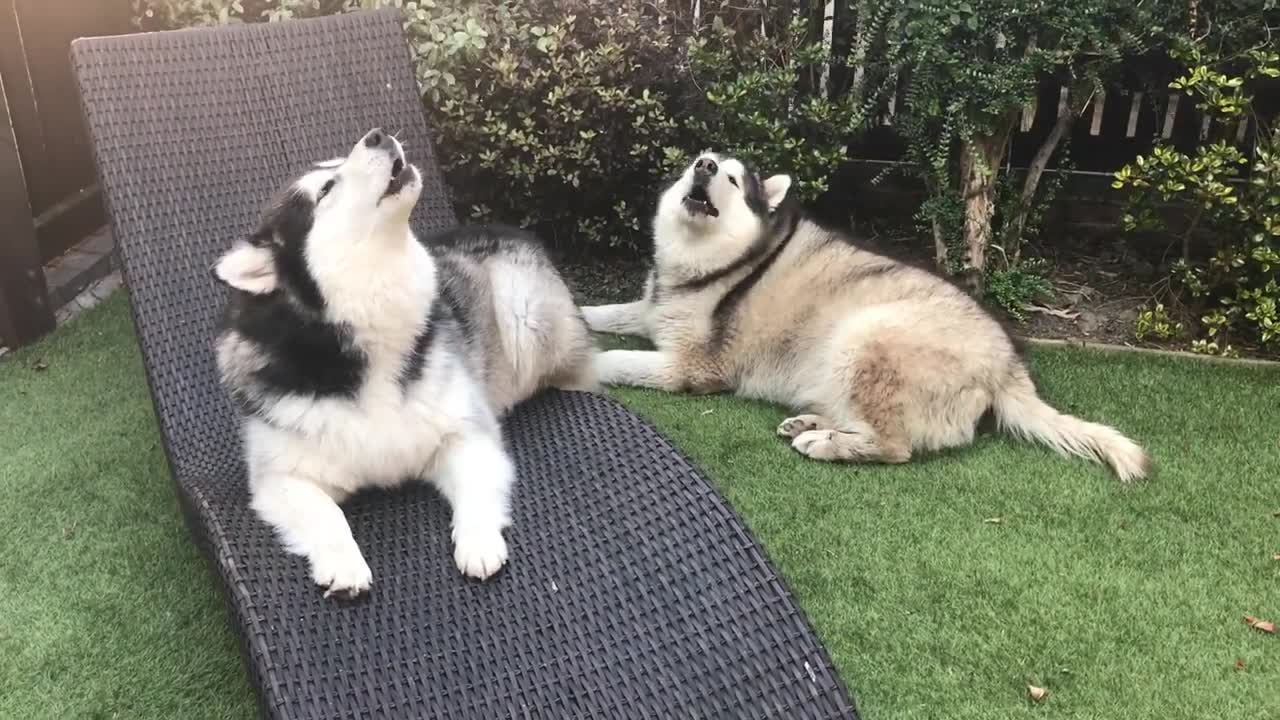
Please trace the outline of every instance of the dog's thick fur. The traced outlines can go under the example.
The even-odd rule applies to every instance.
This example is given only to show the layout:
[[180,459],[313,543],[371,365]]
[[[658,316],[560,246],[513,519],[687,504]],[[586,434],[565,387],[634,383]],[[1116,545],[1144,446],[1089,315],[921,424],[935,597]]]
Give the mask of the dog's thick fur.
[[594,331],[645,336],[653,342],[655,351],[610,350],[597,355],[597,376],[602,382],[698,393],[727,391],[780,403],[805,413],[785,420],[777,429],[800,452],[816,460],[903,463],[917,452],[970,444],[980,418],[991,408],[1001,428],[1042,442],[1060,453],[1104,462],[1125,482],[1148,475],[1150,462],[1144,450],[1114,429],[1060,413],[1040,399],[1023,362],[1004,328],[966,293],[940,277],[864,249],[848,235],[824,229],[805,217],[797,204],[786,199],[791,178],[781,174],[763,180],[735,159],[706,153],[662,194],[654,223],[655,257],[642,299],[631,303],[582,308]]
[[256,234],[237,243],[218,260],[213,273],[233,289],[215,349],[222,382],[241,413],[252,507],[292,552],[308,557],[314,581],[332,593],[354,596],[369,588],[373,578],[338,503],[361,488],[394,486],[409,478],[428,478],[451,504],[455,564],[466,575],[484,579],[502,568],[509,554],[502,532],[510,523],[509,496],[515,473],[500,436],[499,419],[509,408],[548,386],[592,390],[592,340],[567,288],[535,240],[519,230],[493,227],[460,228],[419,243],[408,222],[422,187],[418,169],[406,164],[398,141],[376,129],[355,144],[347,158],[318,164],[294,182],[265,214]]

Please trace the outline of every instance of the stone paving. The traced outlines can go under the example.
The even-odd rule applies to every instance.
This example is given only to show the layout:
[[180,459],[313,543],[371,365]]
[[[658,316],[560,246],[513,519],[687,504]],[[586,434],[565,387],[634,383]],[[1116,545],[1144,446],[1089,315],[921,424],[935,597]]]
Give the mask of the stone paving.
[[77,295],[55,312],[56,323],[60,326],[68,320],[97,305],[106,299],[123,284],[119,270],[110,272],[107,276],[94,281]]
[[66,305],[93,283],[109,274],[115,267],[115,258],[113,254],[114,240],[109,227],[103,226],[79,242],[66,252],[46,265],[45,272],[51,306],[58,308]]

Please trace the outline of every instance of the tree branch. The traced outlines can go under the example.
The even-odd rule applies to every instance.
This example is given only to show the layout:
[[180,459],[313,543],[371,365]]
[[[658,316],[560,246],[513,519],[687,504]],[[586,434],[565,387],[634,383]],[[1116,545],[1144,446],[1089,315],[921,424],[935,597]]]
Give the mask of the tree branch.
[[1039,146],[1028,168],[1015,214],[1004,230],[1004,244],[1006,248],[1012,247],[1011,256],[1014,265],[1018,263],[1023,242],[1022,238],[1042,175],[1063,137],[1087,105],[1092,95],[1085,95],[1082,87],[1077,86],[1069,90],[1069,106],[1066,112],[1057,118],[1049,133]]

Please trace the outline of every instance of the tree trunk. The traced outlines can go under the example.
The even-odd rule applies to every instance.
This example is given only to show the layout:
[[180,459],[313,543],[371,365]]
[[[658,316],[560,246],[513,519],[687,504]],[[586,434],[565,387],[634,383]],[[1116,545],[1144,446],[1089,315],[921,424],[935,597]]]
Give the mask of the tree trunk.
[[[937,215],[933,213],[930,219],[931,229],[935,246],[935,261],[937,270],[944,274],[948,274],[947,262],[948,258],[948,249],[942,225]],[[937,181],[926,177],[925,183],[929,197],[934,198],[938,197],[939,190]]]
[[935,260],[938,270],[945,273],[947,269],[948,250],[942,228],[941,224],[938,219],[935,217],[931,219],[931,224],[935,245]]
[[992,237],[992,223],[995,207],[996,179],[1017,114],[1011,112],[1001,122],[995,132],[989,135],[978,135],[962,144],[960,162],[961,186],[965,209],[964,234],[967,251],[964,268],[965,280],[971,292],[976,296],[981,295],[984,286],[987,250]]
[[1071,89],[1068,110],[1056,119],[1055,123],[1033,157],[1023,184],[1019,204],[1014,216],[1006,226],[1004,237],[1004,245],[1007,250],[1012,246],[1011,255],[1014,265],[1019,260],[1022,246],[1022,237],[1042,175],[1060,142],[1088,101],[1090,96],[1085,94],[1083,88],[1077,87]]

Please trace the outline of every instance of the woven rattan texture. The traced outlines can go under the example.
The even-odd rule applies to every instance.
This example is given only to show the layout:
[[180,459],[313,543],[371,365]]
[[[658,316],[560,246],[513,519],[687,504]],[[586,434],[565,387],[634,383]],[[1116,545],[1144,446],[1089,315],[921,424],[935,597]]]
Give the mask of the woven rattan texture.
[[371,126],[396,131],[427,182],[414,224],[422,231],[455,223],[425,128],[398,13],[382,11],[284,23],[81,40],[73,45],[73,61],[129,291],[157,414],[186,518],[223,583],[265,716],[295,718],[395,717],[486,718],[852,718],[855,711],[810,627],[748,533],[696,469],[650,427],[603,396],[551,392],[520,407],[505,425],[518,468],[510,567],[486,583],[464,580],[452,565],[446,506],[425,486],[359,496],[345,508],[374,574],[373,593],[354,604],[323,599],[298,558],[287,555],[248,509],[233,416],[215,380],[210,339],[226,294],[207,272],[218,252],[251,229],[264,200],[311,160],[340,155]]

